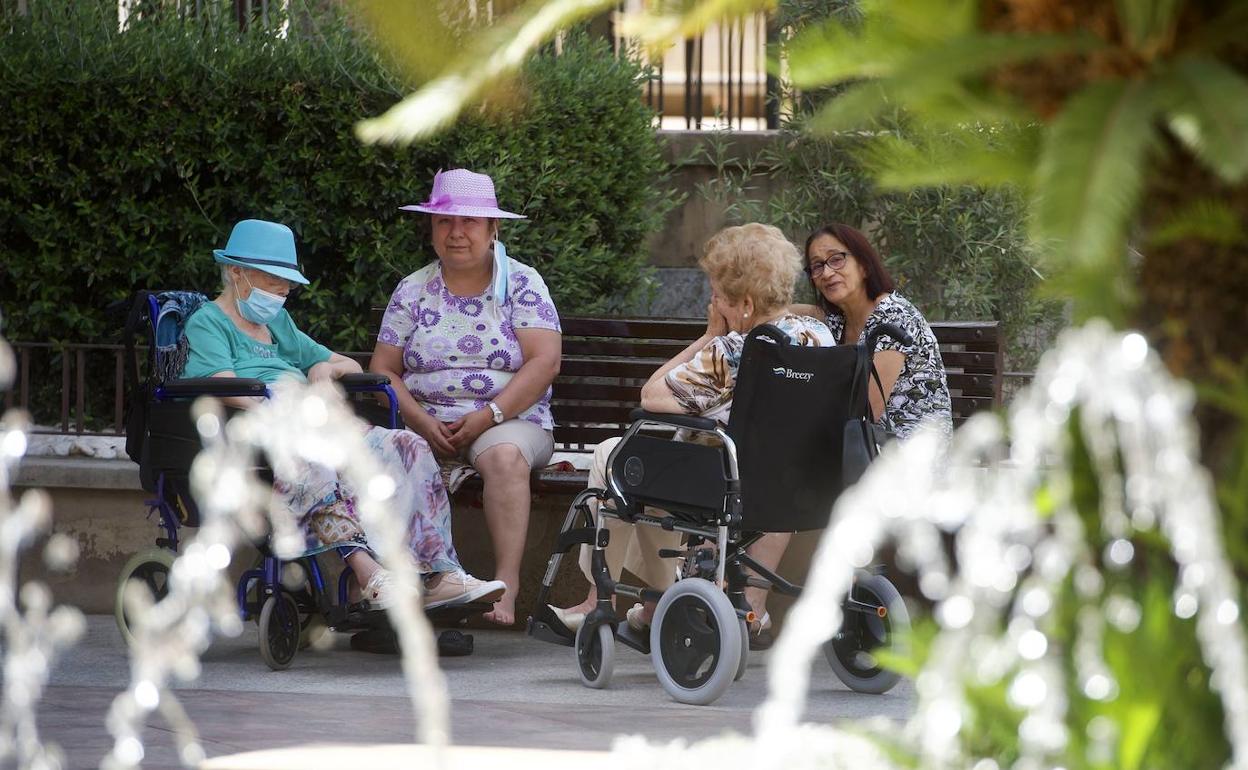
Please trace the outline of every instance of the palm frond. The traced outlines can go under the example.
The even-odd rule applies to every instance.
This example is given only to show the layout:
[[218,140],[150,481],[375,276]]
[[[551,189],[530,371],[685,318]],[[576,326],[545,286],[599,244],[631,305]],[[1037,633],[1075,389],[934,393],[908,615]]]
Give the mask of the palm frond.
[[1193,151],[1210,170],[1234,185],[1248,175],[1248,81],[1224,64],[1209,57],[1199,56],[1180,59],[1159,79],[1160,97],[1165,102],[1169,129]]
[[833,20],[810,28],[798,34],[788,47],[789,77],[793,84],[800,88],[810,88],[833,84],[848,80],[889,75],[908,52],[907,48],[893,44],[867,30],[852,30],[840,22]]
[[1126,34],[1129,44],[1138,52],[1148,52],[1169,41],[1174,35],[1179,13],[1183,5],[1183,0],[1116,0],[1115,5],[1118,18]]
[[1207,198],[1194,201],[1173,215],[1156,229],[1149,239],[1149,245],[1157,247],[1164,247],[1188,239],[1194,239],[1214,244],[1230,246],[1248,243],[1248,233],[1240,214],[1223,200]]
[[828,133],[858,129],[871,125],[882,113],[897,104],[891,99],[885,84],[892,81],[867,80],[850,86],[843,92],[826,103],[807,122],[808,128],[817,133]]
[[668,6],[661,3],[639,13],[625,16],[620,29],[625,36],[635,38],[643,45],[654,51],[661,51],[670,41],[696,36],[712,24],[728,19],[744,17],[759,11],[769,11],[775,8],[778,0],[681,0]]
[[1126,228],[1141,194],[1146,155],[1158,136],[1152,123],[1158,107],[1148,81],[1102,81],[1088,86],[1073,96],[1045,133],[1032,190],[1032,217],[1033,239],[1052,257],[1073,267],[1098,286],[1090,285],[1091,295],[1113,288],[1103,284],[1121,271],[1126,255]]
[[471,37],[472,43],[443,73],[386,111],[383,115],[356,123],[355,130],[357,138],[367,144],[382,142],[404,144],[430,136],[452,123],[466,106],[477,101],[487,88],[516,71],[536,48],[552,39],[559,30],[614,7],[612,0],[532,0],[491,28],[478,31]]
[[948,185],[998,186],[1010,185],[1022,188],[1029,182],[1038,150],[1039,129],[1036,125],[1024,126],[977,126],[922,136],[911,139],[894,134],[880,136],[867,143],[858,156],[879,187],[885,189],[902,189]]

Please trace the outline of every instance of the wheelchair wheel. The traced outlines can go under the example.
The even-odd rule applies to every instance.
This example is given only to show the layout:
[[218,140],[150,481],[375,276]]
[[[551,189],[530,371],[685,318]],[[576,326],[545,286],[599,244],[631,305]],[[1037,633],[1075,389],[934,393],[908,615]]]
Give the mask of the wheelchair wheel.
[[706,705],[720,698],[738,674],[742,648],[741,622],[726,595],[712,582],[698,578],[687,578],[668,588],[658,603],[651,628],[651,657],[661,684],[666,692],[678,702],[695,705]]
[[852,690],[863,693],[882,694],[893,688],[901,678],[899,673],[882,668],[873,652],[886,648],[896,651],[898,647],[897,635],[906,636],[910,629],[910,621],[905,604],[896,588],[881,575],[868,575],[857,580],[851,590],[851,596],[858,601],[886,608],[886,616],[850,611],[845,612],[842,626],[835,636],[823,645],[825,658],[840,680]]
[[602,689],[608,685],[612,677],[615,659],[615,637],[610,625],[604,623],[594,626],[585,623],[578,629],[574,644],[581,681],[587,687],[594,689]]
[[[315,645],[328,631],[328,626],[319,609],[312,587],[311,581],[307,579],[305,566],[305,577],[301,586],[293,590],[292,595],[299,609],[300,629],[299,649],[303,650]],[[265,598],[260,592],[261,580],[252,577],[247,582],[244,592],[245,596],[245,610],[256,623],[260,624],[260,614]],[[248,571],[262,570],[265,562],[264,555],[257,555]]]
[[295,599],[285,591],[279,591],[266,599],[261,611],[258,625],[260,654],[267,665],[273,670],[281,670],[288,668],[299,647],[301,633],[299,611]]
[[171,566],[177,554],[166,548],[154,547],[133,556],[122,569],[115,595],[115,607],[114,616],[120,633],[128,646],[133,644],[134,639],[130,629],[130,620],[125,611],[124,596],[127,585],[132,580],[137,580],[147,587],[155,601],[160,601],[168,594],[168,582]]
[[739,681],[744,675],[747,669],[749,652],[749,627],[744,619],[740,619],[740,634],[741,638],[740,653],[740,657],[737,670],[733,681]]

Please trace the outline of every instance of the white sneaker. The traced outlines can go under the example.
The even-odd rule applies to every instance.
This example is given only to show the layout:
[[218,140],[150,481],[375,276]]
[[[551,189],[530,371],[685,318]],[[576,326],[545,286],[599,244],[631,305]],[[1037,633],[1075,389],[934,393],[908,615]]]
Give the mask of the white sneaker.
[[506,590],[506,584],[499,580],[481,581],[464,572],[443,572],[435,586],[426,586],[424,597],[424,607],[430,609],[473,602],[492,603],[502,597]]
[[362,590],[361,599],[367,600],[372,607],[378,609],[387,609],[392,605],[395,588],[393,575],[388,570],[381,568],[374,572]]

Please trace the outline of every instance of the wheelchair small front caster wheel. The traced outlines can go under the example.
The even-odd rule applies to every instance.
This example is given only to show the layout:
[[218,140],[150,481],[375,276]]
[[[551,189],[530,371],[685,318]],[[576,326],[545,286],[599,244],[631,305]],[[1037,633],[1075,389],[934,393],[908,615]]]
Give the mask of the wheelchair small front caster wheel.
[[609,624],[603,623],[598,625],[582,624],[576,634],[574,645],[581,681],[587,687],[594,689],[606,688],[612,677],[615,659],[615,639],[613,630]]
[[271,670],[282,670],[288,668],[299,648],[301,633],[301,625],[298,607],[294,598],[286,591],[279,591],[266,599],[262,607],[258,623],[260,655]]
[[719,698],[738,675],[742,648],[741,621],[726,595],[712,582],[698,578],[688,578],[678,582],[665,591],[657,606],[651,628],[651,655],[658,678],[665,691],[678,702],[695,705],[707,705]]
[[880,650],[899,651],[899,635],[903,640],[911,628],[908,612],[898,590],[882,575],[864,575],[855,581],[849,596],[859,604],[882,608],[882,612],[866,612],[860,607],[843,607],[842,625],[835,636],[823,645],[825,658],[839,679],[852,690],[862,693],[883,694],[893,688],[900,679],[900,674],[882,667],[874,654]]

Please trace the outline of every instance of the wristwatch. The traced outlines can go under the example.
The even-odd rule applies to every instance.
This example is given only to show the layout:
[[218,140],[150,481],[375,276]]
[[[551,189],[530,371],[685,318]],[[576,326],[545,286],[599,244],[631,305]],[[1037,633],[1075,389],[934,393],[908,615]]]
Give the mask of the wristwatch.
[[492,401],[487,404],[492,414],[492,420],[494,424],[501,424],[505,419],[504,415],[500,407],[494,402]]

